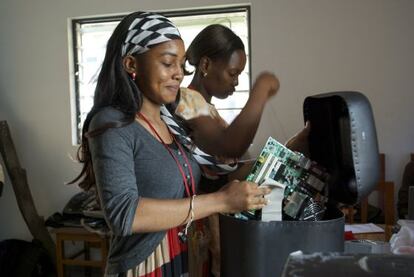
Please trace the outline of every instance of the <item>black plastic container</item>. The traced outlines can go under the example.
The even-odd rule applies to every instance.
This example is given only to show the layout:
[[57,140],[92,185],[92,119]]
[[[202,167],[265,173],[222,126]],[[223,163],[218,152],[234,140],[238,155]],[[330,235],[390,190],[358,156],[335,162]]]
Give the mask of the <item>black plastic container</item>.
[[282,221],[264,222],[251,220],[247,221],[224,215],[220,215],[221,261],[221,276],[253,277],[268,276],[280,276],[289,253],[299,250],[309,253],[316,252],[342,252],[344,248],[344,216],[336,207],[337,202],[349,204],[354,204],[371,192],[379,178],[379,157],[375,126],[371,108],[368,99],[362,94],[358,92],[334,92],[307,97],[304,102],[303,108],[305,121],[309,120],[311,124],[311,131],[309,135],[309,142],[310,158],[327,168],[331,175],[329,183],[329,197],[330,203],[323,221]]

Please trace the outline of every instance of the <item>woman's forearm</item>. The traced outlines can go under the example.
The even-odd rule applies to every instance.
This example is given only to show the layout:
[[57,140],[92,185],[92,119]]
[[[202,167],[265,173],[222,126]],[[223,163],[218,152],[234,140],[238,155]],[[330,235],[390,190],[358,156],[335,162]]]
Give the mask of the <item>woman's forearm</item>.
[[250,97],[245,106],[240,113],[228,127],[221,126],[216,120],[206,116],[193,119],[189,121],[192,131],[192,135],[196,145],[205,152],[211,155],[232,158],[238,158],[245,153],[253,140],[258,128],[267,98],[261,95],[256,95]]
[[[132,232],[135,233],[154,232],[168,229],[185,224],[190,218],[190,210],[191,196],[190,198],[178,199],[170,199],[166,200],[162,199],[141,198],[137,207],[132,228]],[[221,211],[225,209],[220,192],[202,195],[197,195],[194,199],[193,205],[194,219],[199,219]]]
[[189,121],[190,126],[195,143],[199,148],[211,155],[229,158],[238,158],[245,153],[253,140],[258,128],[265,105],[268,99],[275,94],[279,88],[279,83],[277,78],[271,73],[264,72],[260,74],[255,83],[246,104],[239,114],[228,127],[221,126],[215,120],[208,117],[201,117],[193,119]]
[[[251,182],[234,180],[215,193],[204,194],[195,196],[193,204],[194,220],[200,219],[216,213],[232,213],[263,208],[267,203],[264,195],[270,193],[270,189],[265,187],[260,187],[256,184]],[[191,198],[177,199],[161,199],[141,198],[136,209],[132,226],[132,233],[138,233],[153,232],[165,230],[182,225],[190,219],[190,208]]]
[[254,97],[250,97],[245,106],[231,124],[224,130],[221,138],[215,143],[217,151],[216,155],[226,156],[232,158],[238,158],[245,153],[252,142],[259,126],[267,98],[262,95],[258,95]]

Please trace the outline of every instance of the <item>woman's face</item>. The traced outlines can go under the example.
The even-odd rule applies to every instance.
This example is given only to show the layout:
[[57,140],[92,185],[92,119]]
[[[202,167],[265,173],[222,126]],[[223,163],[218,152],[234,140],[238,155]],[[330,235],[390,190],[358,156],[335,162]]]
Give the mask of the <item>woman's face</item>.
[[224,99],[233,94],[235,88],[238,84],[238,78],[242,71],[243,71],[246,64],[246,53],[242,50],[236,50],[232,54],[227,62],[219,60],[215,61],[211,61],[211,65],[207,71],[207,75],[204,77],[203,82],[205,89],[208,94],[217,98]]
[[150,50],[137,57],[136,82],[144,96],[154,103],[163,104],[174,102],[184,76],[183,68],[185,60],[185,50],[183,41],[178,39],[177,39],[158,44]]

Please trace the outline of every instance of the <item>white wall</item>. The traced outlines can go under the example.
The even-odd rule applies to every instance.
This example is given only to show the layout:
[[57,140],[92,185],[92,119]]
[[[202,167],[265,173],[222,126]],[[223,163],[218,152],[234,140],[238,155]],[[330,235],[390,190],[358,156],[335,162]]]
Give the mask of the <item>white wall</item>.
[[[269,103],[253,148],[256,153],[270,134],[283,141],[302,127],[302,103],[306,96],[322,92],[341,90],[355,90],[363,92],[371,101],[376,122],[380,151],[386,153],[387,165],[387,179],[400,183],[403,166],[408,161],[410,152],[414,152],[413,104],[414,40],[412,29],[414,25],[414,1],[406,0],[252,0],[251,32],[252,44],[252,71],[254,76],[264,69],[274,71],[281,79],[280,93]],[[149,9],[153,10],[186,8],[210,5],[240,3],[236,1],[191,0],[163,1],[144,0],[140,1],[108,1],[88,0],[57,1],[47,0],[39,1],[1,0],[0,5],[0,120],[8,120],[22,165],[27,169],[30,186],[39,213],[46,217],[56,211],[61,211],[65,203],[79,189],[63,184],[78,174],[79,168],[67,155],[74,155],[77,148],[71,145],[71,133],[68,43],[67,19],[71,17],[124,12]],[[7,183],[0,199],[0,239],[13,238],[30,239],[30,234],[22,219],[9,183]]]

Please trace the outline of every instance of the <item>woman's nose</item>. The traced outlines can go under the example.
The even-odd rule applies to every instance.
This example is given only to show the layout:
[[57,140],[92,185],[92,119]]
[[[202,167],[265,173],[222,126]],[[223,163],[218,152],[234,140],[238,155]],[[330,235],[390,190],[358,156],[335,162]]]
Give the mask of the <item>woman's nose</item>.
[[180,81],[184,78],[184,70],[182,66],[180,66],[182,65],[178,66],[177,70],[174,75],[173,78]]

